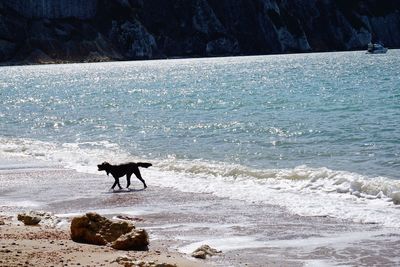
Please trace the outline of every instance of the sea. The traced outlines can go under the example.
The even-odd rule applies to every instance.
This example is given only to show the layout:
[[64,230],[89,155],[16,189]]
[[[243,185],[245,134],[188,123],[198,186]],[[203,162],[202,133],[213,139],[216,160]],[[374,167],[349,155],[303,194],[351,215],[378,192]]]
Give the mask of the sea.
[[[151,162],[153,167],[141,170],[149,187],[172,188],[178,192],[201,194],[242,202],[281,207],[290,214],[303,217],[314,216],[398,228],[400,224],[400,50],[391,50],[385,55],[369,55],[362,51],[258,56],[92,63],[0,67],[0,158],[3,170],[34,168],[28,163],[34,160],[46,167],[56,165],[90,175],[99,175],[96,165],[106,161],[115,164],[132,161]],[[35,196],[20,196],[12,189],[13,181],[5,177],[2,181],[1,205],[42,206],[62,192],[62,188],[53,196],[42,197],[39,203],[34,201],[37,195],[47,196],[46,190],[35,191]],[[97,196],[98,191],[75,192],[67,190],[70,197]],[[107,191],[113,182],[104,178],[101,190]],[[65,188],[75,183],[67,177],[63,177]],[[24,187],[38,186],[33,177]],[[133,178],[134,187],[141,188],[141,183]],[[14,159],[25,159],[20,164]]]

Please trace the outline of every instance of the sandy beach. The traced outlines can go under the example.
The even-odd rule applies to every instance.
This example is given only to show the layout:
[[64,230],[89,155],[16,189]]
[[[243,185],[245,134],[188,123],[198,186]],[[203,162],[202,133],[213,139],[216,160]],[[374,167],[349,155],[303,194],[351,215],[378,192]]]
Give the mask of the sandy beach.
[[[91,200],[84,201],[84,207],[74,207],[75,201],[57,201],[52,205],[44,205],[47,207],[23,207],[25,203],[32,203],[34,196],[41,196],[37,194],[26,194],[22,191],[32,189],[32,187],[23,185],[20,189],[25,200],[9,206],[3,198],[0,204],[0,238],[1,242],[0,253],[0,266],[123,266],[127,261],[130,265],[124,266],[208,266],[206,262],[197,260],[189,256],[169,248],[168,242],[150,237],[151,240],[148,251],[127,251],[117,250],[107,246],[100,246],[74,242],[71,238],[70,223],[74,215],[66,215],[58,216],[53,213],[74,211],[78,214],[84,214],[85,208],[89,211],[101,207],[106,209],[107,205],[94,206]],[[82,177],[86,175],[69,170],[50,167],[43,170],[43,166],[32,164],[37,167],[21,167],[21,161],[15,159],[11,161],[3,160],[0,171],[2,196],[6,196],[8,192],[12,192],[7,181],[14,180],[24,183],[23,178],[29,176],[37,178],[42,177],[53,179],[58,175],[69,174]],[[17,220],[17,215],[23,213],[51,211],[51,218],[44,219],[37,225],[32,226],[26,225],[22,222]],[[126,220],[136,224],[135,220],[143,221],[142,219],[125,216]],[[105,191],[112,196],[112,192]],[[115,199],[110,202],[115,204]],[[31,164],[21,160],[26,164]],[[44,193],[41,197],[46,197]],[[114,217],[108,214],[110,218]]]
[[123,263],[119,263],[119,258],[124,258],[126,262],[131,262],[133,266],[164,266],[160,264],[167,264],[179,266],[205,266],[206,264],[191,260],[179,253],[168,251],[165,245],[156,241],[152,243],[148,251],[144,252],[134,251],[119,251],[106,246],[100,246],[78,243],[71,241],[69,230],[63,229],[57,229],[46,226],[26,226],[10,217],[6,218],[2,217],[2,221],[6,224],[0,226],[0,237],[1,241],[0,256],[0,266],[103,266],[124,266]]
[[[118,266],[117,257],[127,257],[136,261],[174,264],[181,266],[332,266],[338,265],[355,266],[394,266],[400,264],[400,258],[397,252],[400,247],[400,234],[396,228],[386,228],[373,224],[365,224],[321,216],[300,216],[291,214],[280,207],[216,197],[210,194],[182,192],[169,188],[152,186],[150,177],[147,182],[149,186],[146,190],[140,188],[139,182],[130,190],[108,191],[111,181],[108,176],[82,173],[41,162],[14,161],[4,161],[0,168],[1,196],[0,216],[5,225],[0,225],[1,251],[1,266]],[[107,247],[76,243],[71,240],[69,230],[71,218],[93,211],[112,219],[124,218],[133,222],[135,226],[146,230],[149,234],[150,243],[148,252],[120,251]],[[40,210],[52,213],[56,219],[53,223],[43,223],[38,226],[25,226],[16,219],[17,213]],[[191,258],[190,254],[202,244],[207,244],[223,252],[203,260]]]

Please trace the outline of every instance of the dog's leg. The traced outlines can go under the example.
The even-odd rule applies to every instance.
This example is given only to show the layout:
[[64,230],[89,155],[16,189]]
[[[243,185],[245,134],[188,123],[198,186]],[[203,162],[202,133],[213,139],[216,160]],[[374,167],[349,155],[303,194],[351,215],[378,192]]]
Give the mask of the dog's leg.
[[119,182],[119,178],[115,178],[114,176],[115,181],[112,187],[110,188],[113,189],[114,189],[117,184],[120,190],[122,189],[122,188]]
[[119,182],[119,178],[115,179],[117,180],[117,183],[120,190],[122,189],[122,187]]
[[143,183],[145,189],[146,187],[147,189],[147,186],[144,180],[141,176],[139,169],[138,169],[134,171],[135,176]]
[[131,183],[130,181],[132,173],[128,173],[127,176],[127,187],[125,188],[129,188],[129,187]]
[[113,178],[115,179],[115,181],[112,187],[110,188],[113,189],[113,191],[118,182],[118,179]]

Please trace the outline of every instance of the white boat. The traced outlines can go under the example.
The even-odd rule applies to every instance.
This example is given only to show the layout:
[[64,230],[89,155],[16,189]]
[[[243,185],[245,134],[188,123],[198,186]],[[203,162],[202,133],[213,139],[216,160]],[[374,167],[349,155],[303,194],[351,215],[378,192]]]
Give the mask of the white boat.
[[386,48],[380,43],[372,43],[372,42],[368,44],[367,53],[372,54],[383,54],[387,52],[388,50],[388,48]]

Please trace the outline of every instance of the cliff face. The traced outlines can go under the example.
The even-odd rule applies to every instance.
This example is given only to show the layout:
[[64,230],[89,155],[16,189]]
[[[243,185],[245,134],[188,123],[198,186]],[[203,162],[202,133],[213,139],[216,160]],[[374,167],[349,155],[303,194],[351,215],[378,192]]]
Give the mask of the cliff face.
[[2,0],[3,4],[18,13],[28,18],[46,18],[51,19],[68,18],[68,17],[80,19],[89,19],[94,17],[96,13],[97,5],[97,0],[65,0],[61,1],[53,0]]
[[144,59],[179,57],[265,54],[277,53],[365,49],[367,44],[372,39],[380,40],[388,47],[400,47],[400,1],[393,0],[191,0],[3,0],[0,3],[0,62],[21,63],[69,62]]

